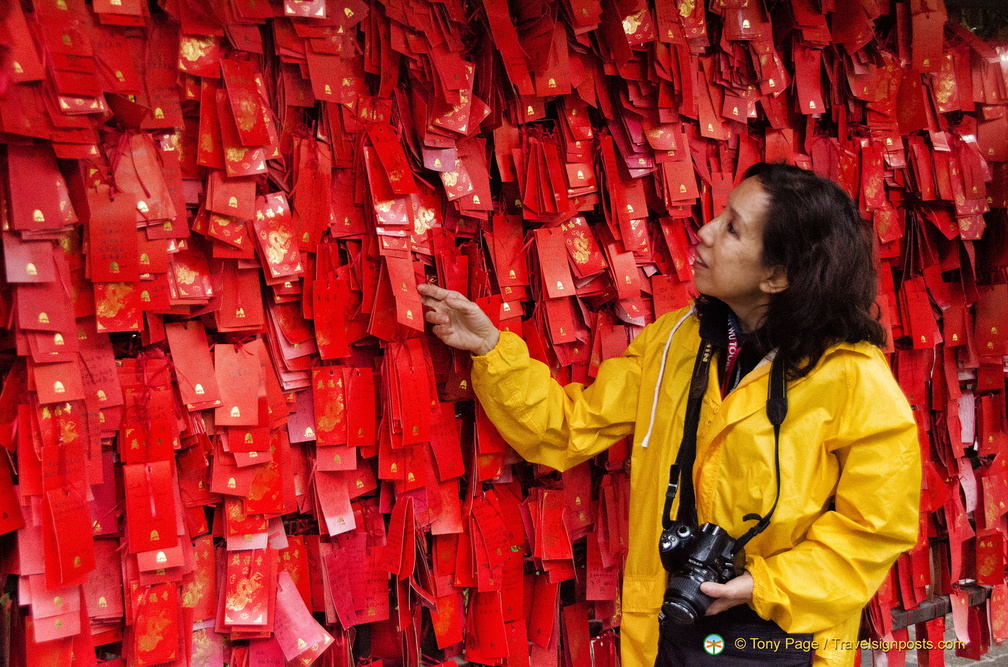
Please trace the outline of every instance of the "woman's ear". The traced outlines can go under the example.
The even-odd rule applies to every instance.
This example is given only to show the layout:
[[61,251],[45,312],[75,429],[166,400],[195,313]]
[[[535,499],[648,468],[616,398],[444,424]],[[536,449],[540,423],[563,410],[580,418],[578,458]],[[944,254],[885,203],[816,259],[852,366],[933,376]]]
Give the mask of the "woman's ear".
[[760,284],[760,289],[767,294],[775,294],[785,290],[789,285],[785,268],[781,265],[777,265],[768,268],[765,278]]

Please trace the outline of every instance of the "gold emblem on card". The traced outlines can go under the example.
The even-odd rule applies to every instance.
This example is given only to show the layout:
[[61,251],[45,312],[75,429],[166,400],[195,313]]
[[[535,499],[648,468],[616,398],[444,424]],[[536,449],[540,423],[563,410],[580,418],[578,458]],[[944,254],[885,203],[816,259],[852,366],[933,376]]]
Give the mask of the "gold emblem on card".
[[245,318],[246,316],[244,309],[240,307],[236,309],[235,317],[238,318]]
[[151,531],[149,537],[150,542],[151,541],[159,541],[160,539],[159,532],[155,529]]
[[157,564],[163,564],[167,563],[167,557],[164,551],[158,551],[155,558]]
[[139,200],[136,207],[141,213],[145,214],[149,212],[149,208],[147,204],[144,200]]
[[140,257],[139,262],[141,265],[148,266],[150,263],[149,255],[146,253],[142,253]]
[[238,406],[233,406],[230,412],[230,416],[233,418],[237,418],[241,416],[241,414],[240,410]]
[[154,111],[154,115],[155,119],[164,119],[165,117],[163,110],[159,107],[157,107]]
[[315,439],[316,435],[312,427],[306,427],[304,434],[304,437],[311,439]]
[[65,393],[65,387],[61,381],[55,381],[53,387],[53,391],[58,394]]
[[234,477],[230,477],[232,478],[229,478],[227,484],[227,488],[232,490],[236,489],[236,481]]
[[53,342],[54,346],[63,346],[65,343],[64,337],[60,333],[56,332],[53,337]]
[[112,273],[117,274],[120,272],[120,268],[118,262],[112,261],[109,265],[109,272]]
[[26,275],[31,276],[37,276],[38,272],[36,266],[32,263],[28,262],[25,268]]
[[150,302],[150,295],[148,291],[144,289],[141,293],[140,298],[141,302],[146,302],[144,303]]
[[39,223],[44,223],[45,219],[44,215],[42,211],[38,209],[33,211],[32,218],[34,222]]
[[636,33],[641,24],[640,13],[629,16],[622,21],[622,24],[625,34],[630,35]]
[[97,392],[97,397],[100,403],[101,402],[107,402],[107,395],[105,391],[101,389],[100,388]]
[[23,69],[19,62],[14,60],[13,65],[13,69],[16,75],[17,74],[24,74]]
[[205,394],[205,390],[203,386],[199,383],[197,383],[194,387],[194,391],[196,395],[200,395],[200,396]]
[[358,479],[356,481],[356,488],[361,489],[365,488],[364,487],[364,483],[362,480]]

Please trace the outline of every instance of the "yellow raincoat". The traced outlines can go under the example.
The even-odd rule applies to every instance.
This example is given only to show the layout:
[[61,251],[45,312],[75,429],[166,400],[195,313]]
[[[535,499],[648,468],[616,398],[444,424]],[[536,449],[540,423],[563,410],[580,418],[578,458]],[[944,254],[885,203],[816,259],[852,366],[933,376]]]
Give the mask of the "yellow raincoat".
[[[754,578],[753,610],[791,633],[814,633],[816,665],[853,665],[860,614],[899,554],[916,544],[921,469],[916,427],[910,408],[879,349],[864,343],[831,347],[810,374],[788,385],[789,410],[780,434],[781,500],[767,529],[746,546],[746,567]],[[504,331],[495,349],[473,359],[473,387],[486,412],[507,441],[526,459],[563,471],[597,454],[632,433],[629,541],[622,592],[621,656],[624,667],[652,667],[657,653],[658,620],[667,578],[659,559],[657,547],[668,474],[680,444],[689,380],[700,341],[698,318],[685,310],[665,315],[643,330],[621,357],[604,361],[592,385],[555,383],[546,365],[531,359],[522,339]],[[765,359],[722,401],[714,363],[708,387],[702,406],[693,474],[699,522],[715,522],[737,538],[753,523],[741,520],[748,513],[766,514],[775,500],[774,431],[765,413],[770,363]],[[640,445],[653,420],[653,430],[646,448]],[[660,381],[658,372],[668,345],[667,361]]]

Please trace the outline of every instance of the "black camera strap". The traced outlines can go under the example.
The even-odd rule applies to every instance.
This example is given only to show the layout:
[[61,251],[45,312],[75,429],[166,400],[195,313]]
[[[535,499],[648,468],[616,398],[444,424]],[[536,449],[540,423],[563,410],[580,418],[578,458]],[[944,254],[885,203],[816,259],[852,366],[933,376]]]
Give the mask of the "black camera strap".
[[[671,524],[670,512],[678,489],[682,486],[678,520],[693,526],[698,524],[692,475],[702,401],[708,385],[710,364],[713,354],[713,344],[703,339],[699,347],[691,378],[684,420],[683,435],[676,461],[670,468],[669,480],[662,518],[663,528],[668,529]],[[740,552],[747,543],[767,527],[779,501],[781,484],[779,446],[780,427],[786,416],[788,409],[785,372],[784,366],[775,359],[771,364],[766,412],[769,420],[774,427],[776,492],[773,505],[767,514],[762,516],[754,513],[747,514],[743,519],[758,521],[745,534],[736,541],[736,553]]]
[[668,529],[671,524],[670,514],[672,505],[680,485],[682,486],[682,492],[677,519],[692,526],[697,525],[695,498],[692,477],[692,470],[696,454],[696,442],[702,401],[708,385],[710,364],[713,354],[713,346],[711,342],[702,340],[696,358],[690,384],[684,420],[683,434],[676,461],[671,467],[663,514],[663,528]]

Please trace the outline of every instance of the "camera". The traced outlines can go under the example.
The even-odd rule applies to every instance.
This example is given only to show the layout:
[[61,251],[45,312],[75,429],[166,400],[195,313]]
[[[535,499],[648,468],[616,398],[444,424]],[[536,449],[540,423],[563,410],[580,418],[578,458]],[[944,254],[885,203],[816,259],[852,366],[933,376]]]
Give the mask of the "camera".
[[744,559],[740,553],[736,553],[736,542],[723,528],[711,523],[705,523],[696,528],[679,521],[672,521],[662,532],[659,542],[659,552],[663,566],[670,573],[659,619],[663,624],[666,618],[679,625],[690,625],[705,614],[714,599],[700,592],[700,585],[705,582],[725,583],[741,573]]

